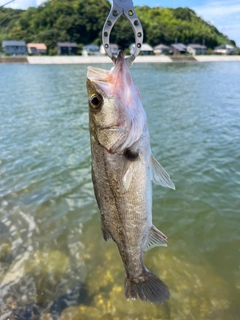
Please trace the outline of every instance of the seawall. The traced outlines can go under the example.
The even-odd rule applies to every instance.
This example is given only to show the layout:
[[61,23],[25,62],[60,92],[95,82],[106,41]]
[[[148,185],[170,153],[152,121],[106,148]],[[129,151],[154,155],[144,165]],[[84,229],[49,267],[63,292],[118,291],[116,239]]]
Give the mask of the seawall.
[[[26,57],[4,57],[0,58],[0,64],[88,64],[88,65],[92,64],[111,63],[111,60],[106,56],[86,56],[88,57],[80,56],[28,56]],[[213,55],[209,56],[180,57],[160,56],[138,56],[135,61],[135,63],[169,63],[176,62],[178,63],[185,62],[240,62],[240,55],[236,56],[224,56]]]
[[27,64],[29,63],[27,58],[29,57],[0,57],[0,64]]
[[[206,56],[184,57],[180,57],[160,56],[138,56],[134,63],[161,63],[184,62],[219,62],[234,61],[232,62],[240,61],[240,56]],[[81,64],[112,63],[109,57],[105,56],[86,56],[88,57],[80,56],[55,56],[49,57],[51,56],[44,56],[46,57],[40,56],[42,57],[27,57],[30,64]]]

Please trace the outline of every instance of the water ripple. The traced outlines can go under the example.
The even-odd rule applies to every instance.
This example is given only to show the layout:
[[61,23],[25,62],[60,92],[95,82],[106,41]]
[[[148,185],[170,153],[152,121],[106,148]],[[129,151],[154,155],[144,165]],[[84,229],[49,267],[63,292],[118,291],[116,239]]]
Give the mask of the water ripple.
[[[91,183],[87,96],[85,86],[86,66],[68,66],[0,65],[0,268],[0,316],[8,317],[13,312],[9,305],[18,304],[18,314],[33,315],[35,309],[49,318],[58,316],[67,305],[66,314],[76,318],[107,319],[109,315],[127,319],[211,319],[237,319],[240,274],[239,263],[239,237],[240,137],[240,98],[239,83],[240,65],[236,63],[185,63],[157,65],[134,65],[131,71],[136,84],[139,88],[148,119],[153,153],[170,174],[176,186],[176,192],[155,186],[153,190],[153,218],[155,225],[169,236],[169,247],[165,250],[155,249],[146,255],[147,265],[158,273],[159,269],[171,290],[172,298],[167,307],[160,308],[129,302],[127,308],[122,291],[123,268],[114,244],[107,245],[101,240],[100,221]],[[70,301],[65,306],[62,301]],[[64,310],[60,319],[64,319]]]

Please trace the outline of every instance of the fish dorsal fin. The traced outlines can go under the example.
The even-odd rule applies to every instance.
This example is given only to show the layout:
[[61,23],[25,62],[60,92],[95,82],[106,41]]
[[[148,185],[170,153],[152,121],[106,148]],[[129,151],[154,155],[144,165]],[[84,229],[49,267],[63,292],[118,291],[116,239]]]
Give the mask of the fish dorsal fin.
[[157,246],[167,246],[167,236],[165,235],[159,230],[154,226],[152,226],[149,232],[148,238],[146,243],[144,247],[144,251],[147,251]]
[[175,187],[168,174],[165,170],[156,159],[152,156],[151,155],[152,173],[152,179],[155,184],[162,185],[163,187],[167,187],[175,190]]

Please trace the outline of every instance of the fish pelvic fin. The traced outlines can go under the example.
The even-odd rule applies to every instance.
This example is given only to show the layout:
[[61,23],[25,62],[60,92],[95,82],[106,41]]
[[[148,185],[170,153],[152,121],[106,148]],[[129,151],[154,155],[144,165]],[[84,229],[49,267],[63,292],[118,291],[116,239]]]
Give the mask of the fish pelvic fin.
[[155,184],[170,188],[175,190],[175,186],[171,180],[169,175],[156,159],[152,156],[151,155],[152,173],[152,179]]
[[130,279],[126,276],[124,289],[125,291],[125,297],[128,299],[135,300],[139,297],[142,300],[152,304],[162,304],[169,300],[170,296],[169,290],[166,284],[162,281],[159,278],[149,271],[145,271],[144,275],[142,277],[135,279]]
[[101,229],[104,240],[107,242],[112,240],[112,238],[110,234],[105,225],[103,218],[101,216]]
[[154,226],[152,226],[149,232],[148,238],[146,243],[144,247],[144,251],[147,251],[157,246],[167,246],[167,236],[159,230]]

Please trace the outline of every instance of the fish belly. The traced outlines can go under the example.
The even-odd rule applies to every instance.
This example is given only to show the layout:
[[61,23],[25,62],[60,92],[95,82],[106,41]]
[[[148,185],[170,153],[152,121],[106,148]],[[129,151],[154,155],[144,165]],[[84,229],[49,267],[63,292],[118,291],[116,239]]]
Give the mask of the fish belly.
[[103,234],[109,234],[109,238],[112,238],[116,242],[126,270],[126,272],[129,276],[136,277],[141,273],[144,268],[142,259],[143,251],[143,247],[146,242],[152,224],[151,213],[152,191],[150,174],[150,170],[147,161],[147,157],[151,158],[144,149],[143,151],[144,142],[140,141],[137,147],[141,150],[139,158],[129,165],[133,165],[131,181],[127,191],[123,184],[123,177],[125,164],[127,160],[124,155],[112,154],[102,147],[93,139],[92,144],[93,155],[92,158],[92,170],[95,193],[101,214]]

